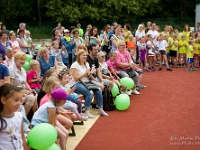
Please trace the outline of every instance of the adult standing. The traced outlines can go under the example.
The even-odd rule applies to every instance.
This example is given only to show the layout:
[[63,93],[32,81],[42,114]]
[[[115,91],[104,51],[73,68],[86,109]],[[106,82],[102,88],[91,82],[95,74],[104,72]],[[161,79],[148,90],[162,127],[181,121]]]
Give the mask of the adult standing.
[[138,27],[138,28],[135,35],[136,39],[136,46],[137,44],[136,49],[136,63],[139,63],[139,51],[138,46],[140,39],[144,37],[145,35],[144,29],[142,24],[141,23]]
[[6,32],[2,31],[1,33],[0,31],[0,53],[4,58],[5,56],[5,49],[7,46],[11,46],[11,43],[7,41],[7,36]]
[[14,54],[19,51],[21,51],[20,46],[18,42],[17,40],[16,42],[16,35],[14,31],[10,31],[9,33],[9,37],[12,49],[14,50]]
[[24,23],[20,23],[19,25],[19,29],[17,30],[17,34],[18,34],[20,29],[25,31],[26,29],[26,24]]
[[147,32],[147,36],[149,33],[152,37],[153,41],[156,46],[157,43],[157,38],[159,34],[157,30],[156,32],[156,26],[157,28],[156,23],[152,23],[152,26],[151,29]]
[[38,60],[40,64],[40,68],[41,72],[40,73],[41,77],[44,77],[45,72],[51,68],[55,67],[55,69],[58,75],[59,73],[59,68],[57,60],[56,61],[55,56],[50,56],[49,54],[49,50],[45,47],[41,47],[39,51],[39,54],[40,58]]
[[116,51],[117,49],[117,42],[122,41],[124,41],[124,39],[122,35],[121,34],[121,29],[120,25],[117,25],[113,28],[114,34],[110,35],[111,36],[110,39],[110,47],[111,51]]
[[73,32],[74,35],[73,40],[73,41],[75,44],[76,45],[74,49],[74,53],[76,53],[76,50],[79,45],[83,43],[83,41],[81,37],[79,37],[80,35],[79,36],[79,32],[76,28]]
[[151,22],[149,20],[147,23],[147,28],[145,28],[145,33],[147,33],[151,28]]
[[20,29],[18,33],[18,38],[16,38],[16,40],[19,44],[21,51],[25,53],[25,54],[29,54],[30,50],[28,50],[32,47],[31,46],[30,47],[24,38],[25,32],[25,30],[21,29]]
[[129,36],[133,33],[131,33],[131,28],[130,24],[125,24],[124,26],[123,37],[124,35],[124,40],[126,44],[127,46],[127,44],[130,40]]
[[186,40],[188,43],[190,36],[190,35],[192,32],[190,29],[190,27],[187,23],[184,27],[182,34],[184,34],[186,36]]
[[90,24],[88,25],[87,26],[85,34],[85,38],[86,37],[88,36],[91,29],[92,29],[92,25]]
[[77,29],[79,33],[79,36],[82,37],[83,37],[84,33],[83,29],[81,28],[81,24],[79,22],[77,25]]
[[6,25],[2,25],[1,28],[2,31],[6,32],[7,36],[9,34],[9,30],[6,29]]
[[62,23],[58,22],[57,27],[55,29],[57,30],[61,30],[61,24]]
[[110,48],[108,47],[109,39],[108,33],[110,32],[111,28],[112,27],[108,24],[107,24],[104,30],[103,40],[102,41],[102,50],[106,52],[107,56],[110,52]]
[[88,46],[91,44],[94,44],[99,45],[101,41],[100,40],[98,33],[98,31],[97,27],[93,26],[89,33],[89,34],[85,39],[85,45]]
[[[77,52],[76,56],[76,60],[72,65],[70,71],[71,69],[72,77],[73,77],[70,83],[71,87],[76,86],[76,89],[73,91],[78,94],[82,94],[85,98],[85,109],[86,109],[85,113],[88,117],[89,118],[93,118],[95,117],[91,114],[90,113],[90,107],[92,100],[93,97],[89,89],[86,88],[80,81],[80,80],[83,82],[89,82],[90,80],[91,74],[90,67],[86,60],[87,58],[87,53],[85,50],[81,50]],[[99,107],[98,114],[99,114],[103,116],[108,116],[108,115],[103,109],[103,99],[102,92],[100,89],[99,89],[92,90],[95,95],[96,95],[98,104],[98,109]]]

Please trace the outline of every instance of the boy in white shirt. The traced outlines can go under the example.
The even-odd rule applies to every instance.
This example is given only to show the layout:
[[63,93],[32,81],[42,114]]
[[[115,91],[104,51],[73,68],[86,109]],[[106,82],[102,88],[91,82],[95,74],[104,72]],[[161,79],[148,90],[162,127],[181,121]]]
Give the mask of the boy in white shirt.
[[163,58],[165,63],[167,67],[167,71],[172,71],[171,67],[170,69],[169,67],[166,54],[167,41],[163,39],[165,38],[164,37],[162,33],[161,33],[158,38],[157,47],[158,47],[159,55],[160,59],[159,57],[160,63],[160,68],[159,69],[161,72],[162,68],[162,58]]

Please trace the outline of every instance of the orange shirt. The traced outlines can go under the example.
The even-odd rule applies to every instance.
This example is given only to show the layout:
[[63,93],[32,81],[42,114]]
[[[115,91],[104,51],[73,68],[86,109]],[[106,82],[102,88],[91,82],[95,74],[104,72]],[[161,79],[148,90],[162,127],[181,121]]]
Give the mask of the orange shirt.
[[136,43],[132,41],[131,41],[127,43],[127,48],[131,48],[136,49]]

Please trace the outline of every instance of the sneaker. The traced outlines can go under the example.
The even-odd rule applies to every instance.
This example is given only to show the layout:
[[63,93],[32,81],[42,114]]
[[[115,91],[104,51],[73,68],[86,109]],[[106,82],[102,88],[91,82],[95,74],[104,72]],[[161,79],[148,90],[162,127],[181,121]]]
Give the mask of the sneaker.
[[85,112],[84,116],[85,116],[92,119],[93,118],[95,118],[92,114],[88,113],[87,115]]
[[140,95],[140,93],[135,89],[131,91],[133,92],[132,93],[136,95]]
[[191,67],[192,71],[196,71],[197,69],[193,67],[192,69]]
[[88,116],[82,115],[80,119],[78,120],[83,121],[87,121],[88,120]]
[[167,68],[167,71],[172,71],[172,69],[171,68]]
[[[143,89],[147,87],[144,85],[139,85],[137,86],[139,89]],[[137,88],[136,89],[137,91]]]
[[128,91],[127,89],[126,94],[130,96],[132,95],[132,92],[129,90]]
[[188,68],[187,70],[189,71],[193,71],[192,68]]
[[139,91],[140,89],[140,87],[138,86],[136,86],[136,90]]
[[98,110],[98,114],[102,116],[106,117],[110,116],[104,111],[102,111]]
[[157,69],[160,71],[162,71],[162,68]]

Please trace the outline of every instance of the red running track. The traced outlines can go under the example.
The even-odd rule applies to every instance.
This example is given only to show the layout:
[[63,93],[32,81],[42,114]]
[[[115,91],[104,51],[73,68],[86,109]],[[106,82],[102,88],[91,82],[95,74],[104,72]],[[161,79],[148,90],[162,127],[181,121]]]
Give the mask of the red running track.
[[142,83],[148,87],[140,91],[141,95],[140,96],[136,95],[131,95],[131,106],[125,111],[116,111],[108,112],[110,116],[108,117],[100,117],[76,148],[76,150],[200,150],[200,70],[189,72],[184,68],[177,68],[170,72],[166,71],[163,67],[163,71],[158,71],[151,73],[148,72],[144,74]]

